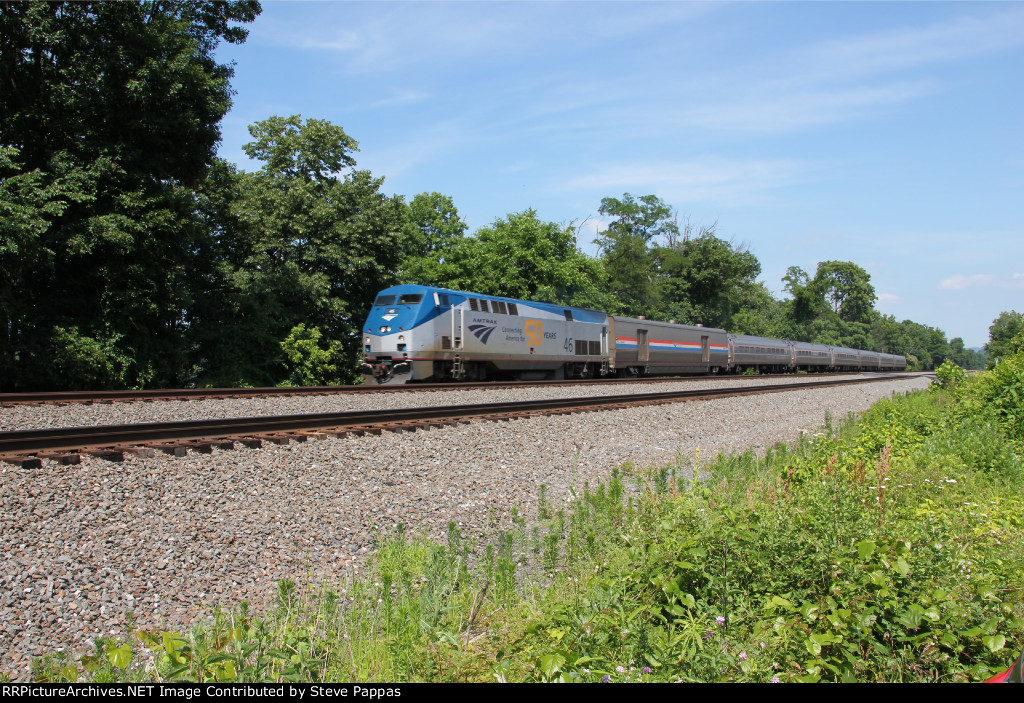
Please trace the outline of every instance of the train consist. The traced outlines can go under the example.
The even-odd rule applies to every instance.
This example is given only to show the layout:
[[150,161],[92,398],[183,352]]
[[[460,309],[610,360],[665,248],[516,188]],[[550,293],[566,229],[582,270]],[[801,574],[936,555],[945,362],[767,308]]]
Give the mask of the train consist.
[[400,285],[379,292],[363,330],[365,360],[362,369],[367,384],[397,384],[418,381],[513,379],[525,380],[586,378],[612,376],[736,373],[749,369],[768,372],[821,371],[903,371],[907,360],[897,355],[770,338],[731,334],[723,330],[616,316],[596,310],[476,294],[419,285]]

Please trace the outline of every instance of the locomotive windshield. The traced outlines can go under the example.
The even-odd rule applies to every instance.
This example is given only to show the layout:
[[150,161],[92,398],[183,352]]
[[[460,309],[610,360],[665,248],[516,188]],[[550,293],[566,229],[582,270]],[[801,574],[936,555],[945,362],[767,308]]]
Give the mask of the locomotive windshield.
[[394,304],[396,296],[392,295],[379,295],[376,299],[373,306],[386,306]]
[[422,301],[423,295],[421,294],[402,294],[399,300],[399,304],[417,304]]

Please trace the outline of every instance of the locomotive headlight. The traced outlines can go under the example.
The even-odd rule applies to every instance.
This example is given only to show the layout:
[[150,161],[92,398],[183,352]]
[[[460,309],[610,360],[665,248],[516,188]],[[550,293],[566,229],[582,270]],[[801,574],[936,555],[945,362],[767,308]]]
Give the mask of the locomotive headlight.
[[398,340],[400,341],[404,341],[404,335],[399,335]]
[[381,326],[380,328],[380,332],[384,333],[386,332],[390,332],[392,327],[388,326]]
[[369,337],[365,338],[365,344],[369,344],[371,343],[371,339]]

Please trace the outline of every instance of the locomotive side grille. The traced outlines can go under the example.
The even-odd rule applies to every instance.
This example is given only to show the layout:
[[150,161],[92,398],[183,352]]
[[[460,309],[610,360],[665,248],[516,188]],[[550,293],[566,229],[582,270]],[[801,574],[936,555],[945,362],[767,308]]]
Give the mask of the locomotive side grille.
[[470,307],[472,311],[479,311],[479,307],[478,300],[474,298],[469,298]]
[[509,302],[511,303],[508,303],[508,311],[510,315],[514,315],[517,316],[518,314],[517,305],[514,303]]
[[452,348],[451,341],[451,336],[442,336],[441,343],[441,348],[445,350],[449,350]]
[[589,351],[589,355],[601,355],[601,346],[599,341],[588,341]]

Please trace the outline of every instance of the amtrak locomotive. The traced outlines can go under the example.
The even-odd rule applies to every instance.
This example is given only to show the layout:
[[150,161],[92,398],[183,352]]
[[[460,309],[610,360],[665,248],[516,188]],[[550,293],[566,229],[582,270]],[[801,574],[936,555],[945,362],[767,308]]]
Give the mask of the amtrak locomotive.
[[367,384],[394,384],[418,381],[513,379],[525,380],[586,378],[590,377],[725,373],[754,369],[761,371],[905,371],[906,359],[901,356],[792,341],[733,334],[718,329],[615,316],[596,310],[490,296],[419,285],[402,285],[386,289],[378,295],[363,330],[365,360],[362,369]]

